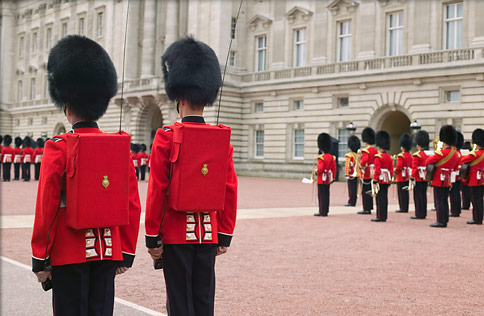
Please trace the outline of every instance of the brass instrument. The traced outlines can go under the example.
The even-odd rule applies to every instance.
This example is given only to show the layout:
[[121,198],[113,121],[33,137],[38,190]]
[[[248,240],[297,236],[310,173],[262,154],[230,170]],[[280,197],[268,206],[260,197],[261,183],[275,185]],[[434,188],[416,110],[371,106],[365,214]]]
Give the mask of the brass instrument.
[[355,163],[353,173],[350,177],[355,178],[359,177],[358,176],[358,171],[360,170],[359,163],[361,159],[361,156],[362,154],[360,149],[358,149],[357,153],[355,155]]
[[441,141],[440,140],[438,136],[434,139],[434,141],[433,142],[435,151],[440,150],[442,150],[443,146],[443,142]]
[[415,185],[415,183],[411,177],[409,180],[409,181],[408,185],[403,187],[404,190],[411,191],[414,189]]
[[316,162],[317,164],[318,155],[315,155],[313,159],[312,169],[310,181],[312,181],[309,183],[315,183],[317,174],[317,169]]
[[373,197],[377,196],[379,192],[380,188],[379,183],[374,181],[371,181],[371,189],[370,191],[366,191],[366,194],[369,194]]

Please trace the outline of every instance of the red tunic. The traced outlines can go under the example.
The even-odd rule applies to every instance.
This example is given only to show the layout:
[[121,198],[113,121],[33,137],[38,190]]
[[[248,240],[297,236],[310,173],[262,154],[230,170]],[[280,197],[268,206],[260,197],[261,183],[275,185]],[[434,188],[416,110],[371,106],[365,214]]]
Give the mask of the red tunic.
[[133,153],[131,156],[131,157],[133,161],[133,163],[135,167],[139,167],[140,165],[139,153]]
[[423,182],[427,180],[425,180],[426,166],[426,162],[428,157],[424,150],[419,150],[421,151],[415,152],[412,156],[412,173],[411,177],[417,181],[418,182]]
[[[484,184],[484,158],[481,161],[472,166],[469,166],[469,176],[467,181],[465,181],[468,186],[479,186]],[[471,165],[473,161],[475,161],[480,158],[484,154],[484,150],[479,150],[477,151],[471,151],[468,155],[461,157],[460,164],[468,163]]]
[[33,155],[33,162],[36,163],[41,163],[41,161],[43,153],[43,149],[42,147],[38,147],[34,150]]
[[357,154],[353,152],[347,152],[349,153],[345,154],[346,161],[345,162],[345,175],[347,179],[353,179],[357,177],[358,177],[358,175],[356,171],[355,173],[356,165],[356,160]]
[[22,161],[22,149],[19,147],[17,147],[13,149],[14,151],[14,158],[13,162],[16,163],[21,163]]
[[14,156],[13,158],[14,153],[14,149],[12,147],[8,146],[4,147],[3,146],[2,153],[2,163],[9,163],[13,162]]
[[139,166],[146,166],[147,164],[147,158],[148,156],[146,152],[140,152],[137,157],[139,161]]
[[448,161],[441,165],[437,167],[435,172],[434,177],[432,180],[431,185],[437,187],[451,187],[451,182],[450,180],[451,176],[451,172],[456,169],[459,159],[457,152],[450,148],[441,150],[437,150],[434,155],[427,158],[427,165],[431,164],[435,164],[446,157],[453,152],[453,154]]
[[[148,187],[145,223],[147,247],[151,248],[155,247],[159,235],[164,244],[217,244],[221,246],[229,246],[235,226],[236,219],[237,187],[237,180],[233,164],[233,147],[230,145],[224,211],[220,212],[211,211],[200,213],[190,213],[172,210],[166,203],[167,191],[169,185],[170,165],[170,157],[173,140],[173,130],[161,128],[157,132],[152,147],[150,160],[151,168]],[[204,124],[202,123],[184,122],[183,124]]]
[[[134,167],[131,164],[129,194],[129,224],[124,226],[76,230],[66,225],[66,210],[65,205],[61,200],[62,178],[66,168],[67,143],[59,138],[54,138],[46,142],[42,162],[37,197],[34,226],[31,242],[34,272],[43,270],[43,263],[45,259],[50,257],[50,262],[53,266],[103,260],[115,260],[124,261],[124,266],[131,266],[135,254],[141,211],[138,188]],[[97,128],[76,128],[73,133],[103,133]]]
[[362,150],[362,157],[360,163],[360,170],[362,170],[363,175],[363,179],[367,180],[372,178],[372,171],[371,171],[374,167],[374,156],[378,153],[377,149],[372,146],[368,146],[367,148],[363,149]]
[[408,182],[411,174],[412,172],[412,157],[410,153],[408,152],[403,152],[399,154],[398,153],[396,166],[395,170],[396,176],[396,182]]
[[385,152],[381,153],[375,154],[375,170],[373,180],[374,180],[381,184],[391,184],[393,177],[393,161],[390,155]]
[[317,184],[322,184],[329,185],[334,181],[336,173],[336,166],[334,156],[328,153],[326,153],[318,156],[317,179]]
[[30,147],[25,147],[27,148],[23,148],[22,153],[22,163],[26,163],[33,162],[32,158],[33,154],[33,149]]

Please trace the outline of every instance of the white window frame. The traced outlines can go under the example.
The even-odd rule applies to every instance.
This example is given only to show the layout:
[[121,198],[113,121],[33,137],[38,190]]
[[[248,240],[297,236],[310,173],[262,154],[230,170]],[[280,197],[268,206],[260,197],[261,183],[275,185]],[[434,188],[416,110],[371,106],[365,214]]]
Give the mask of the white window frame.
[[25,39],[24,35],[23,35],[19,37],[19,58],[23,58],[24,56],[24,51]]
[[[293,159],[304,159],[304,129],[300,128],[296,128],[298,129],[294,129],[293,134]],[[302,148],[301,156],[298,156],[298,145],[303,147]],[[298,137],[297,133],[302,131],[302,140],[296,138]]]
[[46,29],[46,46],[45,44],[46,50],[50,50],[52,46],[52,25],[49,25]]
[[104,27],[104,21],[105,23],[104,15],[104,11],[98,11],[96,14],[96,35],[99,39],[99,37],[103,37]]
[[36,96],[36,78],[31,78],[30,83],[30,100],[35,100]]
[[294,67],[304,67],[306,64],[307,41],[307,39],[306,28],[302,28],[300,29],[295,29],[293,35],[294,33],[294,59],[293,61]]
[[68,21],[62,21],[61,26],[61,38],[63,38],[67,36],[68,32]]
[[[387,22],[388,27],[387,32],[387,48],[388,46],[387,52],[388,56],[398,56],[403,54],[403,46],[404,24],[404,11],[398,11],[396,12],[388,13]],[[396,37],[395,46],[397,47],[393,47],[393,43],[392,39]],[[396,21],[395,25],[392,25],[393,17]]]
[[338,146],[338,157],[344,157],[348,150],[347,143],[348,145],[348,138],[351,136],[349,132],[346,128],[339,128],[337,129],[338,141],[339,141]]
[[[254,157],[257,158],[263,158],[264,156],[264,150],[265,134],[264,130],[259,129],[254,131]],[[260,154],[261,153],[257,150],[260,144],[262,153]]]
[[[267,36],[265,35],[255,36],[256,53],[255,60],[255,71],[257,72],[261,72],[266,70],[267,58]],[[260,39],[264,39],[263,40],[262,46],[259,46],[260,40]]]
[[[337,31],[338,29],[338,62],[346,62],[351,60],[352,40],[352,20],[339,21]],[[342,49],[345,47],[345,50]]]
[[231,39],[235,39],[236,35],[236,29],[237,19],[234,17],[232,17],[231,20]]
[[84,36],[85,34],[85,18],[86,17],[83,16],[79,17],[78,22],[78,34]]
[[[459,103],[461,100],[461,94],[459,89],[451,89],[453,90],[448,90],[444,91],[444,102],[447,103]],[[457,93],[458,98],[455,100],[449,99],[449,98],[453,93]]]
[[32,37],[31,50],[32,54],[36,54],[38,49],[38,30],[33,30],[32,33]]
[[229,61],[229,66],[234,67],[236,66],[236,51],[232,51],[230,52]]
[[297,100],[293,100],[293,109],[297,111],[301,111],[304,110],[304,100],[302,99],[295,99]]
[[263,113],[264,111],[264,103],[259,101],[254,103],[254,112],[257,113]]
[[[464,11],[463,2],[456,2],[454,3],[450,3],[445,5],[444,13],[444,23],[443,27],[444,39],[444,43],[443,47],[447,50],[459,49],[463,47],[463,43],[462,42],[463,38],[463,34],[462,30],[463,26],[463,13]],[[449,31],[448,31],[450,27],[453,27],[454,39],[453,37],[452,42],[449,39]],[[449,18],[447,14],[449,8],[452,8],[454,16],[453,18]],[[461,6],[461,10],[462,16],[457,16],[459,4]],[[460,33],[459,31],[460,26]]]

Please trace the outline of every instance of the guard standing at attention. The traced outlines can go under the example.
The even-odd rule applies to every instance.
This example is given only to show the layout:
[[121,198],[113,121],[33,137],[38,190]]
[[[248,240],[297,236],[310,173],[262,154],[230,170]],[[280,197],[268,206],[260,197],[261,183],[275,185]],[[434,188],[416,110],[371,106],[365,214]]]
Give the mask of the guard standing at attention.
[[319,212],[314,214],[314,216],[327,216],[329,212],[330,196],[330,186],[333,182],[336,174],[336,165],[334,156],[330,154],[332,144],[330,135],[326,133],[321,133],[318,137],[317,141],[319,150],[322,152],[318,155],[317,164],[317,178],[318,190]]
[[[467,181],[465,181],[461,179],[462,203],[462,210],[468,210],[470,209],[472,196],[471,190],[469,186],[467,185]],[[464,149],[470,152],[473,150],[469,141],[465,141],[463,146],[462,149]]]
[[33,150],[31,146],[32,139],[28,136],[26,136],[23,141],[22,160],[23,165],[22,172],[23,170],[22,175],[23,181],[27,181],[26,182],[30,181],[31,175],[31,165],[33,153]]
[[412,142],[412,137],[408,133],[404,133],[400,138],[400,146],[401,152],[397,156],[397,161],[395,171],[397,186],[399,209],[394,212],[399,213],[408,213],[409,203],[409,193],[408,188],[409,180],[411,175],[412,157],[409,152],[411,148]]
[[457,167],[459,160],[455,147],[457,135],[453,126],[449,125],[445,125],[440,128],[439,137],[440,141],[443,142],[442,150],[436,150],[434,154],[427,159],[427,173],[429,170],[429,165],[434,165],[434,169],[433,176],[431,180],[431,184],[434,188],[435,196],[437,199],[436,203],[437,221],[429,226],[434,227],[446,227],[449,220],[449,207],[448,198],[451,185],[451,172]]
[[12,142],[12,137],[9,135],[5,135],[3,139],[3,142],[4,146],[2,149],[2,155],[3,177],[3,181],[5,182],[10,181],[11,175],[11,165],[13,160],[14,150],[10,145]]
[[464,138],[461,132],[456,131],[456,152],[459,158],[459,162],[455,170],[451,174],[451,181],[452,185],[451,189],[449,193],[450,201],[450,217],[459,217],[461,213],[462,204],[461,193],[461,181],[459,177],[459,173],[460,171],[461,165],[460,161],[462,156],[461,151],[464,142]]
[[412,219],[425,219],[427,215],[427,189],[428,183],[425,175],[426,167],[427,155],[424,150],[428,148],[429,140],[429,136],[428,132],[424,130],[419,130],[415,136],[415,141],[417,146],[417,150],[412,156],[412,181],[415,181],[415,186],[413,192],[414,196],[415,210],[415,215],[410,217]]
[[371,214],[371,210],[373,209],[373,197],[365,193],[371,190],[371,182],[373,178],[374,172],[374,157],[378,152],[376,148],[374,148],[375,140],[375,132],[372,128],[368,127],[362,131],[362,140],[365,144],[367,148],[361,149],[362,155],[361,159],[359,163],[359,169],[361,170],[362,184],[362,198],[363,210],[356,213],[359,214]]
[[3,148],[2,143],[3,145],[3,137],[4,136],[0,135],[0,176],[3,168],[2,163],[3,160],[2,157],[2,152]]
[[34,177],[35,175],[35,180],[38,181],[39,180],[41,164],[43,152],[44,145],[44,141],[42,138],[38,138],[36,142],[37,144],[37,148],[34,149],[33,158],[33,160],[35,164],[35,172]]
[[378,187],[376,198],[377,209],[376,218],[370,220],[374,222],[386,222],[388,213],[388,190],[393,178],[393,161],[391,157],[387,152],[390,148],[390,136],[388,132],[384,131],[379,131],[376,135],[376,145],[379,151],[375,156],[375,170],[373,178],[373,185]]
[[147,160],[148,154],[147,156],[146,150],[147,148],[145,144],[140,144],[140,152],[138,155],[140,167],[140,180],[145,181],[146,170],[147,164]]
[[356,206],[357,196],[357,191],[358,181],[359,177],[357,164],[358,162],[358,151],[360,148],[360,141],[358,137],[353,135],[348,138],[348,146],[351,151],[345,154],[345,175],[347,180],[348,192],[348,202],[344,206]]
[[20,178],[20,168],[22,164],[22,151],[21,147],[22,143],[22,138],[18,137],[15,137],[14,141],[15,145],[14,152],[14,179],[12,180],[19,180]]

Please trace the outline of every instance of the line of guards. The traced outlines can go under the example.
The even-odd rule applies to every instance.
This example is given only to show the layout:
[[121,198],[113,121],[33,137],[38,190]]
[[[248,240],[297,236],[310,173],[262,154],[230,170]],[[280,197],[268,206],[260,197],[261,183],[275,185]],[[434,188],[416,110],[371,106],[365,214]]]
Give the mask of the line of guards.
[[[427,215],[427,190],[428,184],[433,187],[434,203],[438,218],[430,227],[447,227],[450,217],[459,217],[462,209],[469,209],[472,200],[473,220],[466,223],[482,225],[483,217],[484,154],[484,129],[476,129],[472,134],[472,146],[469,142],[467,148],[463,150],[464,136],[449,124],[440,128],[439,137],[434,140],[434,152],[428,151],[429,134],[423,130],[417,132],[414,139],[407,132],[400,137],[400,153],[392,157],[386,152],[390,150],[390,135],[385,131],[376,132],[367,126],[362,132],[362,138],[365,148],[361,149],[360,139],[354,135],[349,137],[348,144],[350,151],[346,154],[345,171],[349,196],[347,206],[356,206],[358,185],[361,181],[361,193],[363,209],[356,214],[371,214],[373,207],[373,197],[376,197],[376,217],[371,220],[377,222],[386,222],[388,215],[388,188],[393,183],[397,183],[399,208],[396,213],[408,213],[409,199],[409,191],[413,190],[415,206],[415,215],[410,219],[425,219]],[[319,205],[319,212],[314,216],[327,216],[329,209],[329,185],[334,181],[333,176],[336,171],[336,164],[333,156],[329,154],[331,147],[330,135],[323,133],[318,136],[318,146],[320,153],[317,157],[317,168],[313,171],[317,177]],[[413,142],[417,149],[412,155],[410,152]],[[451,205],[449,214],[449,196]],[[467,155],[462,154],[467,151]]]
[[[20,137],[15,137],[14,141],[15,147],[11,147],[12,142],[12,138],[10,135],[0,136],[0,162],[1,166],[0,171],[3,175],[3,181],[7,182],[11,180],[11,168],[13,163],[14,169],[14,176],[13,180],[17,180],[30,181],[31,177],[31,164],[33,163],[35,167],[35,175],[34,173],[35,180],[39,180],[41,162],[43,153],[44,141],[42,138],[38,138],[35,143],[28,135],[23,139]],[[20,170],[22,170],[22,173],[20,177]]]

